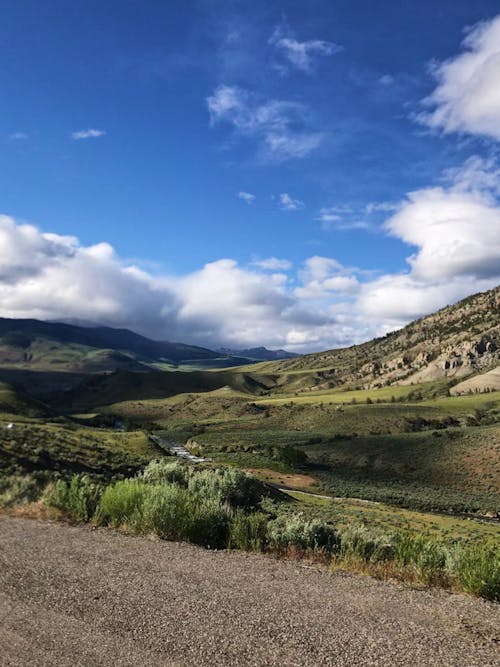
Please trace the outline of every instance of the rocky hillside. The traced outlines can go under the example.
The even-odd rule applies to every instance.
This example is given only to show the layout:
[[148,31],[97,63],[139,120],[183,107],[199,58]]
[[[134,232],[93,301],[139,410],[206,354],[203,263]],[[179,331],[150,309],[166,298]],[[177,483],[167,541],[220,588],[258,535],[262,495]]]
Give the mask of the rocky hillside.
[[[474,295],[414,322],[400,330],[366,343],[348,348],[306,355],[296,359],[259,365],[259,371],[281,375],[280,384],[292,383],[297,386],[297,374],[303,373],[307,376],[297,390],[326,389],[344,385],[370,388],[398,384],[419,383],[447,378],[459,380],[475,375],[484,374],[500,365],[500,286],[490,291]],[[465,386],[465,391],[500,389],[499,373],[489,373],[485,381],[473,383],[470,387]]]

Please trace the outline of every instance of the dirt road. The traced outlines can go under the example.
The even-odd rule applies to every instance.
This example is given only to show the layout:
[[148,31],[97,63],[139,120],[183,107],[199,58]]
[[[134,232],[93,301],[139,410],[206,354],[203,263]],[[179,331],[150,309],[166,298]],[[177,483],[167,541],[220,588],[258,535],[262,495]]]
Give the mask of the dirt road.
[[283,665],[394,666],[471,667],[499,664],[500,608],[492,603],[439,591],[417,591],[363,577],[335,575],[293,562],[283,562],[257,555],[207,551],[193,546],[125,536],[109,530],[0,517],[0,665],[85,665]]

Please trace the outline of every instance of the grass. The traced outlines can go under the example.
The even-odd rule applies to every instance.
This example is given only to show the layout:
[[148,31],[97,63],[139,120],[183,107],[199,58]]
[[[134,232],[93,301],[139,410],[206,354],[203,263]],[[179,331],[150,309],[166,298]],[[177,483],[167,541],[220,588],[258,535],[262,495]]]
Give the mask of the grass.
[[364,403],[368,400],[384,402],[391,402],[411,400],[416,396],[424,397],[430,395],[434,397],[447,393],[448,382],[437,382],[421,383],[418,387],[410,385],[370,389],[350,390],[335,389],[325,390],[315,390],[305,389],[300,392],[288,393],[278,397],[255,399],[258,403],[270,405],[280,405],[291,401],[297,404],[315,404],[323,402],[330,402],[338,404]]

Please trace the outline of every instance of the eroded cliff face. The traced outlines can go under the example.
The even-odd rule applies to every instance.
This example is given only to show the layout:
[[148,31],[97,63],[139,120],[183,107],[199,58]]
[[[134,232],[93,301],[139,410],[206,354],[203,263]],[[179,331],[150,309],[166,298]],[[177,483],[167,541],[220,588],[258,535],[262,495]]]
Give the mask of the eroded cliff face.
[[361,345],[309,355],[297,359],[269,365],[276,373],[310,369],[311,375],[300,391],[311,391],[343,386],[354,386],[370,388],[399,384],[407,384],[431,381],[445,378],[458,379],[490,371],[500,365],[500,286],[490,291],[475,295],[410,324],[399,331]]

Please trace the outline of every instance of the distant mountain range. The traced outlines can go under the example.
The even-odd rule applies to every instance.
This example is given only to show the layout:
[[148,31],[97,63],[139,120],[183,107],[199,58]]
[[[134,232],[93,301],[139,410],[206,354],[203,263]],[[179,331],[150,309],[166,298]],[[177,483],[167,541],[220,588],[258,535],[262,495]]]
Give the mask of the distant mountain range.
[[178,343],[162,341],[154,341],[126,329],[116,329],[108,327],[90,327],[64,323],[48,322],[31,319],[14,319],[0,318],[0,365],[37,370],[60,370],[82,372],[95,372],[120,369],[125,370],[147,370],[160,364],[192,364],[198,362],[202,365],[226,361],[228,366],[244,363],[243,359],[221,358],[221,354],[205,348]]

